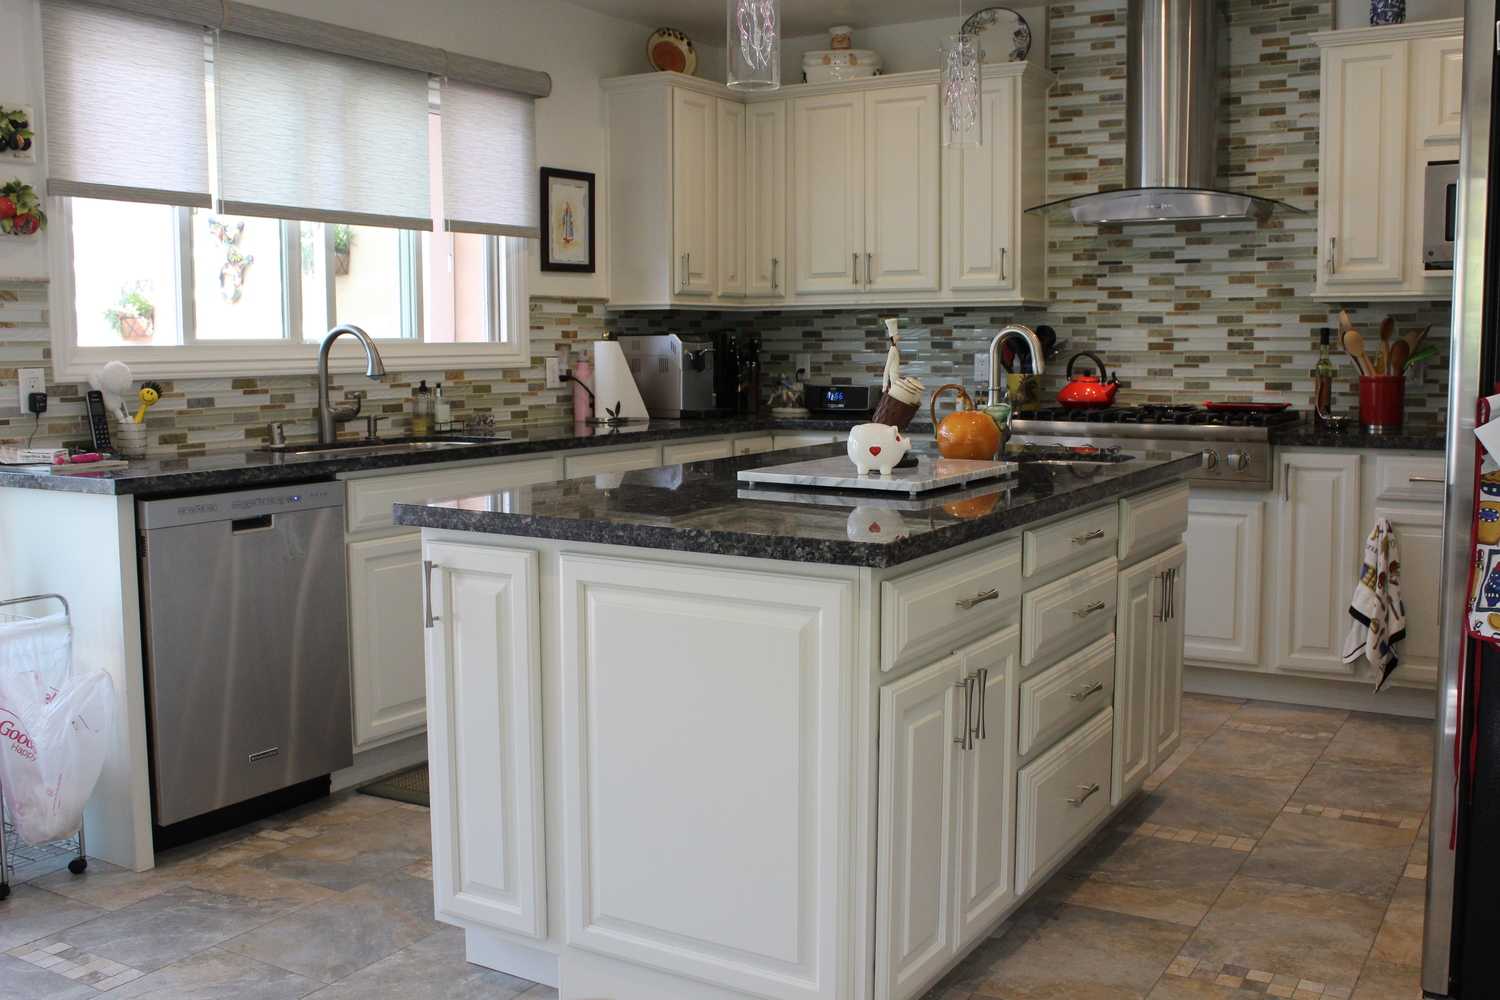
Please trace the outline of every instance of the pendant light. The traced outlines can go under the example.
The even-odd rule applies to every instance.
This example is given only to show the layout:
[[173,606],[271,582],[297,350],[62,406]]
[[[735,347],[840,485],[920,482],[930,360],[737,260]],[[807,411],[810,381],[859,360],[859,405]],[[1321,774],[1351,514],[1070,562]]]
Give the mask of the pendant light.
[[[978,34],[964,31],[948,37],[941,50],[943,56],[941,82],[942,111],[941,118],[942,144],[947,147],[974,148],[982,145],[983,122],[981,89],[983,52]],[[959,1],[959,18],[963,26],[963,6]]]
[[727,0],[727,38],[728,86],[737,89],[755,91],[777,90],[780,86],[780,0]]

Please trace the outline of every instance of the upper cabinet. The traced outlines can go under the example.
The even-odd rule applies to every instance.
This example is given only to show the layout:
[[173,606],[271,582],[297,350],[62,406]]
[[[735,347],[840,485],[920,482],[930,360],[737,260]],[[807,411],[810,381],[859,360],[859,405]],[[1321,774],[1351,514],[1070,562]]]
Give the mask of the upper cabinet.
[[1451,270],[1428,270],[1423,259],[1428,209],[1427,180],[1429,164],[1457,160],[1461,101],[1462,23],[1451,20],[1329,32],[1312,36],[1322,50],[1317,298],[1340,300],[1448,298],[1451,294]]
[[1045,221],[1023,210],[1044,200],[1045,96],[1050,74],[1024,63],[986,66],[984,146],[962,151],[941,148],[937,72],[910,73],[842,83],[791,86],[767,96],[738,94],[709,81],[667,73],[622,78],[604,83],[610,128],[611,307],[762,308],[769,303],[806,305],[1034,302],[1045,299]]

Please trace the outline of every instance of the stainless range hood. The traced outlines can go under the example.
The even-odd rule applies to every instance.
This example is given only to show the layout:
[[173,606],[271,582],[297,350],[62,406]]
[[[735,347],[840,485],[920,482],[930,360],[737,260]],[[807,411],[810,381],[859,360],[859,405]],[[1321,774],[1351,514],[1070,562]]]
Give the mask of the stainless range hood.
[[1219,29],[1214,0],[1128,0],[1126,127],[1126,173],[1124,189],[1074,196],[1027,209],[1063,221],[1091,224],[1248,219],[1263,220],[1275,211],[1301,211],[1278,201],[1216,187],[1219,132]]

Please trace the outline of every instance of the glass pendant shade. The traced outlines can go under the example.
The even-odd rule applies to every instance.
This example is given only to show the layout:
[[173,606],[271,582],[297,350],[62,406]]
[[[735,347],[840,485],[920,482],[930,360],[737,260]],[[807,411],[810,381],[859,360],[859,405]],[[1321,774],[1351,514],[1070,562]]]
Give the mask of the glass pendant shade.
[[780,88],[780,29],[780,0],[727,0],[727,39],[728,87],[745,90],[774,90]]
[[982,145],[983,120],[981,90],[983,52],[978,34],[960,34],[949,37],[943,47],[941,87],[942,105],[941,124],[943,145],[954,147],[977,147]]

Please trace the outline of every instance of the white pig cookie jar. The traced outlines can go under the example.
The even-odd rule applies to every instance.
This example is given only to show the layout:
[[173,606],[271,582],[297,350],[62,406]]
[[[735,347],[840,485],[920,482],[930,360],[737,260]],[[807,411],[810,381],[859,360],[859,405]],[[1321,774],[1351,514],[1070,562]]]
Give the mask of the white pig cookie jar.
[[878,423],[865,423],[853,427],[848,436],[847,453],[861,476],[877,470],[884,476],[888,476],[907,454],[912,446],[910,440],[895,427]]

